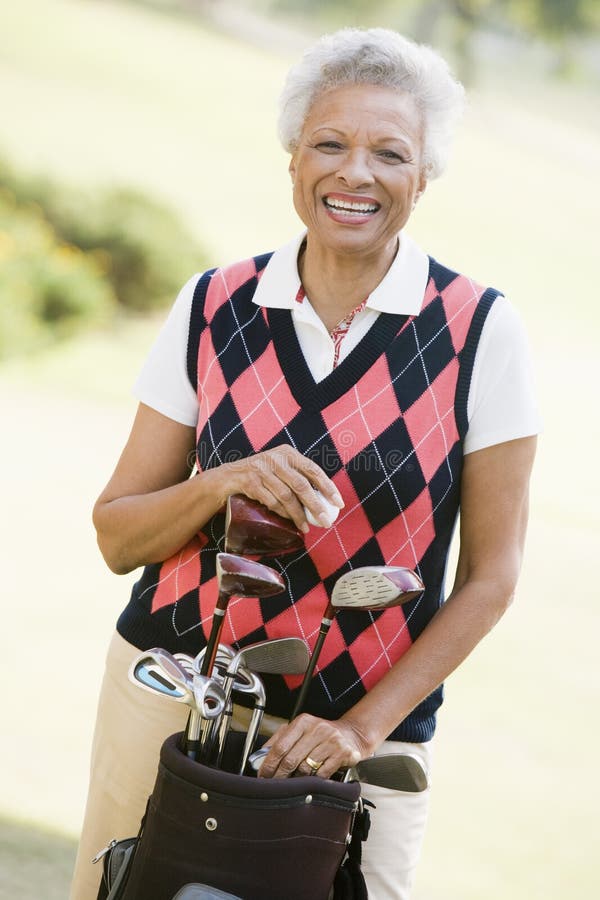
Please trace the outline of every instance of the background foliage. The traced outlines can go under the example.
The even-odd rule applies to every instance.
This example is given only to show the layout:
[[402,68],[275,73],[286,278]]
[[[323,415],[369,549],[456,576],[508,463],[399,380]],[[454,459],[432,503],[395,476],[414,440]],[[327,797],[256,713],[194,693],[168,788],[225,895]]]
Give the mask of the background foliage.
[[190,271],[202,268],[203,256],[196,241],[170,208],[136,189],[114,187],[80,190],[52,178],[18,173],[5,162],[0,163],[0,357],[40,348],[50,341],[70,336],[82,328],[108,324],[118,305],[132,311],[151,310],[167,304]]

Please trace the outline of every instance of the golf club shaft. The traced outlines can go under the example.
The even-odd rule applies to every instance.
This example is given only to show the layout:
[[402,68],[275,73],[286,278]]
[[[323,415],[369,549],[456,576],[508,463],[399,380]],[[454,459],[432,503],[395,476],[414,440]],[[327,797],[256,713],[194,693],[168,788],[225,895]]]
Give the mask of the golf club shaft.
[[322,620],[317,639],[307,668],[301,686],[294,708],[289,721],[292,721],[302,710],[310,684],[314,670],[322,649],[326,637],[332,624],[335,613],[333,607],[329,604]]
[[196,710],[192,710],[189,715],[183,742],[184,751],[187,756],[193,760],[197,760],[201,748],[200,735],[201,719],[199,714]]
[[242,753],[238,774],[243,775],[250,754],[252,750],[260,728],[265,709],[264,705],[257,703],[253,711],[251,720],[248,729]]
[[218,729],[217,754],[215,760],[215,768],[221,768],[223,756],[227,739],[230,729],[232,717],[233,707],[231,699],[230,698],[228,704],[219,722]]
[[[219,592],[211,629],[200,668],[200,675],[211,677],[219,648],[219,640],[223,627],[225,614],[228,602],[229,596]],[[190,759],[197,760],[203,756],[203,750],[207,733],[212,728],[212,723],[204,719],[198,710],[192,710],[188,718],[183,743],[186,754]]]
[[223,628],[225,615],[229,598],[229,595],[219,593],[216,607],[214,613],[211,630],[203,658],[200,673],[203,675],[211,676],[218,651],[220,636]]

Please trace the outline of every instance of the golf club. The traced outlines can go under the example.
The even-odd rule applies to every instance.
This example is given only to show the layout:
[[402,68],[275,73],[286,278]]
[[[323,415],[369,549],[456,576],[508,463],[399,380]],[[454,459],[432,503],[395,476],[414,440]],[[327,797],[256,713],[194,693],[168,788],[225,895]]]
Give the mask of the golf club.
[[[236,651],[229,645],[222,643],[218,643],[217,652],[213,666],[213,675],[223,676],[230,662],[236,654]],[[184,667],[189,668],[192,674],[195,673],[201,674],[204,656],[207,648],[205,647],[194,657],[188,656],[186,660],[182,660]]]
[[185,669],[189,676],[193,675],[193,657],[187,653],[181,652],[177,652],[173,654],[174,658],[178,660]]
[[303,535],[291,520],[274,513],[262,504],[241,494],[232,494],[227,499],[225,526],[225,552],[230,553],[238,553],[253,556],[267,555],[272,556],[289,553],[301,548],[304,543]]
[[[400,753],[398,754],[384,754],[367,758],[348,768],[339,770],[331,776],[335,780],[346,782],[351,781],[356,781],[398,791],[417,793],[426,790],[429,784],[427,773],[420,759],[415,754]],[[255,771],[259,770],[268,752],[261,748],[250,756],[250,763]]]
[[[216,724],[213,717],[203,717],[199,708],[192,708],[187,722],[182,745],[185,753],[192,759],[197,759],[199,755],[204,759],[204,749],[213,724]],[[215,660],[211,668],[210,676],[202,674],[203,663],[208,647],[203,648],[194,659],[190,658],[192,687],[195,683],[197,678],[200,685],[200,679],[209,677],[222,686],[222,674],[235,654],[233,648],[220,643],[216,647]],[[226,698],[221,713],[222,715],[227,705]]]
[[192,680],[179,661],[160,647],[139,653],[130,666],[129,677],[131,681],[148,690],[164,694],[191,705],[193,694]]
[[422,581],[412,570],[403,567],[381,566],[368,566],[352,570],[341,576],[334,585],[331,598],[324,613],[315,645],[290,720],[294,719],[300,712],[304,704],[314,670],[322,649],[325,638],[339,609],[348,609],[370,611],[378,611],[404,604],[416,598],[425,589]]
[[171,680],[174,684],[178,684],[183,687],[187,687],[189,682],[189,674],[182,662],[174,655],[162,648],[154,648],[144,652],[146,658],[150,659],[158,665]]
[[343,780],[357,780],[361,782],[399,791],[420,793],[428,788],[428,778],[427,773],[420,758],[413,754],[402,753],[400,754],[384,754],[377,756],[373,756],[359,762],[348,770]]
[[254,698],[254,706],[250,722],[247,731],[241,758],[237,774],[243,774],[252,747],[256,738],[265,709],[266,699],[264,684],[257,674],[247,669],[239,668],[233,690],[237,693],[251,694]]
[[[309,661],[309,653],[306,644],[298,637],[289,637],[263,641],[240,649],[231,661],[224,678],[223,687],[227,702],[229,700],[237,673],[242,668],[265,674],[299,674],[305,671]],[[231,719],[231,705],[229,701],[221,718],[216,765],[220,764]],[[252,746],[256,738],[256,731],[250,738]]]
[[[290,723],[299,714],[304,704],[314,670],[326,637],[338,609],[352,609],[370,611],[382,610],[406,603],[416,598],[425,589],[421,579],[410,569],[403,567],[379,566],[368,566],[359,568],[346,573],[336,581],[322,620],[316,642],[292,713],[289,719]],[[255,770],[259,769],[269,749],[261,748],[250,755],[249,762]]]
[[195,687],[192,679],[188,678],[186,682],[174,681],[154,658],[154,651],[146,651],[133,660],[129,673],[129,679],[135,684],[152,693],[163,695],[188,706],[193,710],[197,710],[199,703],[202,716],[207,719],[218,718],[222,713],[225,706],[225,697],[221,686],[211,679],[205,678]]
[[192,699],[193,695],[193,691],[191,687],[184,689],[176,685],[169,679],[165,675],[162,671],[159,666],[149,661],[140,661],[129,671],[129,680],[138,686],[152,693],[159,693],[187,704],[192,705],[187,701]]
[[281,592],[285,589],[285,583],[281,575],[271,568],[260,563],[230,553],[218,553],[216,559],[216,567],[219,590],[212,626],[202,661],[201,675],[210,675],[214,664],[225,615],[229,601],[232,596],[261,598],[268,597]]

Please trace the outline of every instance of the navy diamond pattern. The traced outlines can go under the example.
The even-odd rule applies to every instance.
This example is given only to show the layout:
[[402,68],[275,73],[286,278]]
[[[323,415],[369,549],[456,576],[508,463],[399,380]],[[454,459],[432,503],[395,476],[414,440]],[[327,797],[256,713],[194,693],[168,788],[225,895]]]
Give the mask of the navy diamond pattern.
[[226,393],[219,404],[207,424],[201,430],[197,447],[198,459],[203,470],[220,465],[225,462],[233,462],[251,455],[256,452],[245,431],[230,393]]
[[[354,353],[356,381],[361,383],[360,401],[392,408],[384,399],[385,390],[392,392],[402,414],[377,432],[377,406],[370,407],[367,438],[372,436],[372,442],[343,468],[314,397],[298,410],[298,403],[286,383],[278,360],[300,351],[296,340],[283,347],[286,332],[270,333],[268,319],[252,302],[255,277],[226,291],[227,277],[213,276],[207,293],[214,315],[208,323],[215,355],[214,364],[234,395],[227,391],[207,420],[199,423],[198,450],[200,461],[212,465],[253,454],[265,446],[290,443],[317,461],[336,481],[347,503],[327,541],[307,543],[307,551],[271,562],[284,573],[290,591],[260,602],[260,616],[251,615],[244,626],[244,604],[230,604],[234,632],[240,645],[271,637],[282,620],[290,627],[295,620],[289,611],[306,597],[327,597],[341,572],[364,565],[387,563],[378,538],[386,528],[388,549],[397,523],[399,544],[428,526],[431,536],[420,542],[421,554],[415,565],[427,587],[422,597],[404,610],[411,638],[415,640],[438,607],[443,584],[448,539],[457,513],[462,452],[457,440],[447,458],[429,456],[425,467],[420,464],[424,453],[432,453],[426,434],[418,435],[418,415],[411,417],[411,440],[403,416],[453,360],[457,375],[462,345],[455,348],[446,315],[463,316],[468,327],[481,295],[466,278],[462,294],[455,283],[460,276],[432,261],[428,303],[419,315],[402,322],[395,337],[378,335],[390,343],[383,347],[392,382],[361,390],[367,369],[360,370],[360,361],[368,356]],[[306,710],[334,719],[365,694],[360,671],[369,667],[370,659],[361,658],[362,646],[381,656],[381,633],[376,630],[382,615],[341,611],[336,622],[339,652],[312,681]],[[194,629],[194,640],[201,640],[197,589],[178,598],[172,621],[184,644],[188,643],[187,629]],[[243,422],[263,402],[272,419],[286,404],[290,413],[275,436],[260,444],[261,421],[254,422],[251,442]],[[288,716],[294,700],[283,677],[268,678],[269,708],[274,715]],[[260,357],[262,378],[254,382],[265,397],[247,396],[234,386],[242,374]],[[323,580],[320,572],[332,572],[324,547],[340,552],[331,543],[339,532],[339,547],[352,546],[345,562]],[[203,553],[213,549],[222,537],[222,518],[207,524]],[[302,632],[314,641],[322,611],[313,605]],[[327,394],[327,416],[334,416],[337,397]],[[452,391],[452,379],[444,377],[438,390]],[[434,711],[442,697],[438,691],[427,708]],[[203,598],[202,619],[210,615]],[[396,644],[392,635],[384,654]],[[277,407],[271,403],[270,393],[277,397]],[[158,610],[161,621],[169,609]],[[423,471],[434,472],[428,482]],[[452,285],[452,297],[443,294]],[[454,334],[468,333],[456,328]]]

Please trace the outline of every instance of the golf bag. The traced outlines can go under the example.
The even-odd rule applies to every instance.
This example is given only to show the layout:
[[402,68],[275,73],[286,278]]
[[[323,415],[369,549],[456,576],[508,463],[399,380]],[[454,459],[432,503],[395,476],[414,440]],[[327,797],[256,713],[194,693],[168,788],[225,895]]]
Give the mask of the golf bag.
[[190,896],[212,896],[201,891],[203,885],[244,900],[327,900],[337,875],[336,900],[358,900],[368,897],[360,868],[360,843],[366,839],[368,812],[362,808],[359,782],[343,783],[311,776],[283,779],[261,779],[229,773],[228,756],[234,769],[245,735],[231,732],[222,769],[214,769],[189,759],[180,749],[181,734],[171,735],[163,744],[155,785],[137,838],[118,842],[104,859],[104,878],[97,900],[170,900],[185,887]]

